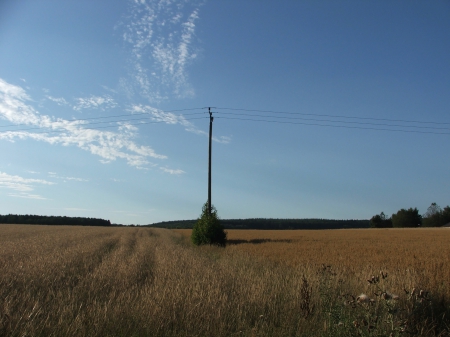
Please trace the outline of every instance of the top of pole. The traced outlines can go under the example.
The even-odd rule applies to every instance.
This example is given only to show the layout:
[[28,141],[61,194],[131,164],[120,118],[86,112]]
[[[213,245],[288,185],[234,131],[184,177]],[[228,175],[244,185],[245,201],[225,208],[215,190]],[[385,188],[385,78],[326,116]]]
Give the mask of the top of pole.
[[213,122],[214,117],[212,115],[213,112],[211,111],[212,107],[208,107],[208,112],[210,116],[210,122]]

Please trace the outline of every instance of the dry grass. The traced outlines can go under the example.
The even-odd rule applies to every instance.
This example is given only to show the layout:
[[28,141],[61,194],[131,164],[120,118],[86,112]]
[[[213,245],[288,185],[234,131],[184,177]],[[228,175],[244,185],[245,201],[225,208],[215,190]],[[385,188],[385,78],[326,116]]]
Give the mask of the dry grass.
[[[427,288],[436,290],[450,300],[450,231],[442,228],[431,228],[427,229],[377,229],[353,230],[298,231],[229,231],[230,242],[239,243],[243,240],[253,242],[268,240],[260,245],[250,243],[238,244],[240,250],[277,262],[282,262],[294,267],[309,264],[317,265],[322,264],[329,265],[346,271],[348,277],[366,280],[367,276],[381,270],[389,271],[392,277],[399,277],[399,287],[406,288],[419,285]],[[414,284],[408,284],[409,278],[404,276],[414,274]]]
[[[227,248],[209,247],[194,248],[189,243],[187,234],[162,229],[132,228],[63,227],[0,225],[0,336],[298,336],[399,335],[401,329],[423,336],[446,335],[448,320],[435,316],[450,312],[448,297],[448,269],[440,267],[449,265],[449,230],[409,231],[285,231],[228,231],[231,244]],[[381,269],[390,273],[387,278],[368,284],[367,278]],[[362,292],[367,293],[374,303],[355,300]],[[393,304],[387,298],[390,293],[399,294],[399,299]],[[431,295],[419,297],[419,288],[430,291]],[[418,292],[406,294],[403,289],[411,290],[414,286]],[[374,324],[377,316],[384,317]],[[376,328],[368,329],[372,323]]]
[[[308,265],[312,266],[331,265],[335,269],[346,270],[346,278],[355,278],[364,283],[368,276],[381,270],[388,271],[393,277],[398,276],[400,290],[413,285],[406,282],[412,278],[404,276],[413,273],[415,285],[419,283],[424,287],[435,289],[450,299],[450,230],[443,228],[422,228],[420,229],[394,229],[332,230],[228,230],[229,247],[252,255],[262,260],[285,264],[294,268]],[[176,230],[188,238],[191,230]]]

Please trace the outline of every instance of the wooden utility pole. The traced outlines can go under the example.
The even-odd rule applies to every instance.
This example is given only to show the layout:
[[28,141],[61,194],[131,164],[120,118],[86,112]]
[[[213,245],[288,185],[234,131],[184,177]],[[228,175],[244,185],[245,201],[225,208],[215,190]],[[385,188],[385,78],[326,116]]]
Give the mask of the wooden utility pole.
[[211,107],[209,107],[208,110],[210,117],[209,137],[209,160],[208,179],[208,210],[210,216],[212,211],[211,196],[211,165],[212,145],[212,130],[213,118],[211,110]]

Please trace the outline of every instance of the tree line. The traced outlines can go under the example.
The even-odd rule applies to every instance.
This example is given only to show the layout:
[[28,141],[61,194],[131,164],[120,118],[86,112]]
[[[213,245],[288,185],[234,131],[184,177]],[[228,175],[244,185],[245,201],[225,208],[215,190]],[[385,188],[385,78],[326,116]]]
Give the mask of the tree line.
[[375,228],[388,228],[419,227],[421,226],[426,227],[439,227],[450,224],[450,206],[447,206],[442,209],[438,204],[432,203],[428,208],[426,212],[423,216],[419,214],[419,210],[417,208],[401,209],[390,217],[387,217],[384,212],[373,216],[370,220],[370,227]]
[[58,225],[81,226],[111,226],[110,220],[107,220],[96,218],[77,217],[57,216],[50,216],[28,215],[23,215],[9,214],[7,215],[0,215],[0,224],[19,224],[42,225]]
[[[221,225],[226,229],[261,229],[265,230],[290,229],[332,229],[355,228],[369,228],[369,220],[341,220],[319,219],[286,219],[264,218],[251,218],[249,219],[220,219]],[[180,220],[176,221],[168,221],[156,223],[147,226],[175,229],[192,229],[197,220]]]

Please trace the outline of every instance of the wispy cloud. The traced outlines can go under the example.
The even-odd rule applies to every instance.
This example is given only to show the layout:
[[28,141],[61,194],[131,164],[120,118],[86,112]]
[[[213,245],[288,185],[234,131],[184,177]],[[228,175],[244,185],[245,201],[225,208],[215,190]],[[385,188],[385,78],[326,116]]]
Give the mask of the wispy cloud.
[[179,98],[194,96],[194,91],[188,81],[187,64],[198,56],[192,44],[195,33],[195,23],[199,17],[199,8],[202,2],[196,1],[176,1],[164,0],[148,1],[130,0],[130,13],[126,21],[121,24],[123,31],[122,37],[126,44],[131,46],[130,62],[132,66],[131,72],[132,84],[140,93],[152,102],[158,102],[174,95]]
[[103,110],[108,109],[115,108],[117,105],[113,98],[108,95],[104,95],[106,96],[92,96],[84,98],[77,98],[76,101],[77,102],[74,106],[73,109],[79,111],[83,109],[99,109]]
[[63,182],[71,181],[84,182],[88,182],[88,180],[86,179],[81,178],[73,177],[60,176],[58,175],[54,172],[48,172],[49,176],[54,179],[59,179],[65,181]]
[[179,175],[185,173],[183,170],[179,169],[172,169],[165,167],[160,167],[160,169],[166,173],[168,173],[174,175]]
[[84,182],[88,182],[88,180],[86,179],[74,177],[61,177],[61,179],[71,181]]
[[14,124],[24,124],[40,128],[38,132],[22,131],[10,131],[0,132],[0,139],[11,141],[29,139],[67,146],[75,146],[101,157],[102,163],[108,163],[117,159],[125,159],[130,166],[142,167],[148,164],[148,158],[167,159],[165,155],[157,154],[151,147],[136,144],[132,139],[135,134],[133,127],[121,124],[118,131],[105,131],[90,129],[86,127],[87,122],[80,120],[71,121],[39,114],[28,102],[32,101],[23,88],[8,83],[0,78],[0,117]]
[[36,194],[24,193],[17,194],[15,193],[10,193],[9,196],[22,198],[29,199],[43,200],[47,200],[47,198],[41,196]]
[[221,136],[217,138],[216,141],[220,143],[226,144],[230,143],[232,138],[228,136]]
[[110,92],[114,94],[117,94],[117,90],[111,88],[105,85],[101,85],[101,87],[105,90]]
[[15,175],[10,175],[4,172],[0,172],[0,188],[4,188],[15,191],[9,194],[11,196],[24,198],[39,199],[47,199],[39,195],[28,193],[33,191],[36,185],[52,185],[55,183],[40,179],[33,179],[25,178]]
[[[153,121],[163,122],[167,124],[178,124],[184,126],[186,131],[194,133],[199,135],[203,135],[208,136],[208,133],[196,127],[193,123],[189,121],[182,115],[175,114],[170,112],[166,112],[148,105],[138,105],[136,104],[131,106],[128,111],[133,114],[138,114],[147,113],[151,116]],[[225,136],[218,137],[213,137],[213,140],[219,143],[227,144],[231,141],[231,137]]]
[[190,128],[195,126],[191,122],[187,121],[183,115],[179,115],[169,112],[165,112],[159,109],[146,105],[133,105],[127,110],[133,114],[139,113],[138,114],[148,113],[152,118],[152,120],[162,122],[169,124],[179,124]]
[[63,98],[56,98],[52,96],[48,95],[47,94],[46,98],[56,103],[61,106],[65,105],[69,105],[69,103]]

